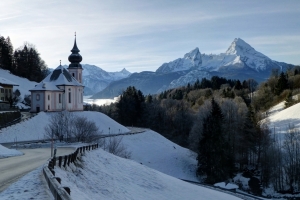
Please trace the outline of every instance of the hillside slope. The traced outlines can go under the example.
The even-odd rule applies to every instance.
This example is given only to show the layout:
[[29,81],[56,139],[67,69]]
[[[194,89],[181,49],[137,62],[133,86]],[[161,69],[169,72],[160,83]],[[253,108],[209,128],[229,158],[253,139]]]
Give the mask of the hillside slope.
[[[51,113],[40,112],[38,115],[28,120],[0,130],[0,143],[13,142],[16,140],[21,141],[40,140],[45,138],[44,134],[45,132],[44,128],[49,124],[50,117],[56,113]],[[94,122],[102,133],[102,134],[124,133],[129,131],[127,128],[119,124],[107,116],[99,112],[87,111],[81,112],[72,112],[73,114],[84,117]]]
[[[300,110],[300,103],[298,103],[288,108],[284,109],[283,110],[276,107],[279,111],[274,113],[265,119],[264,118],[264,122],[267,122],[271,131],[272,131],[272,135],[274,138],[274,136],[278,138],[279,140],[283,141],[285,133],[287,132],[289,126],[293,126],[297,129],[299,130],[300,128],[300,114],[299,116]],[[280,105],[282,105],[283,106],[282,102]]]
[[172,142],[161,135],[151,130],[147,130],[146,132],[134,135],[122,136],[122,142],[131,154],[131,159],[141,164],[169,175],[177,178],[182,179],[194,181],[199,181],[196,176],[197,161],[196,160],[196,154],[187,149],[180,146]]
[[145,200],[150,199],[171,200],[194,199],[213,200],[217,199],[230,200],[240,199],[233,196],[184,182],[180,180],[157,171],[135,162],[115,156],[100,149],[89,152],[82,159],[83,169],[72,167],[75,173],[67,171],[55,167],[56,175],[57,176],[62,178],[62,185],[70,187],[72,196],[76,199],[111,199],[115,200],[122,199],[130,199]]

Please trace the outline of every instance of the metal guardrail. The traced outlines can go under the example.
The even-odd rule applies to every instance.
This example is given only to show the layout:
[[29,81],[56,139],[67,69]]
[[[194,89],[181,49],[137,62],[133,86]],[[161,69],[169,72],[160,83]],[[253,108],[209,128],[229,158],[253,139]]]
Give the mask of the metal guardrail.
[[[12,145],[17,145],[18,148],[18,145],[22,145],[30,143],[39,143],[48,142],[46,141],[50,142],[52,140],[50,139],[43,139],[39,140],[32,140],[26,141],[12,142],[0,143],[0,144],[9,148]],[[94,139],[99,139],[103,138],[112,137],[118,136],[129,135],[137,134],[145,132],[145,130],[140,130],[142,131],[132,132],[123,133],[113,134],[99,135],[99,136]],[[68,138],[68,140],[73,141],[77,140],[74,138]]]
[[48,165],[43,168],[43,173],[47,182],[49,188],[52,193],[55,200],[70,200],[72,199],[71,195],[71,191],[69,187],[62,187],[61,184],[61,180],[59,177],[55,177],[55,173],[54,168],[56,165],[58,159],[58,164],[58,165],[61,169],[61,167],[65,167],[70,165],[70,163],[74,163],[78,158],[78,156],[82,154],[86,151],[88,151],[96,149],[99,147],[98,144],[91,144],[93,145],[83,146],[78,148],[71,154],[63,156],[59,156],[58,158],[54,157],[49,160]]
[[20,117],[16,119],[10,122],[9,122],[2,126],[0,126],[0,130],[3,128],[5,128],[16,124],[20,122],[21,122],[21,117]]

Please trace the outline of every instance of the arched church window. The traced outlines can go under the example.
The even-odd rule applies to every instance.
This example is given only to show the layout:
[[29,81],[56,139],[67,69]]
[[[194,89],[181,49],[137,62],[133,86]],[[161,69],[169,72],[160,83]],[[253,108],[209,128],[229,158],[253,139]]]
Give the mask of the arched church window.
[[40,94],[37,94],[36,96],[36,100],[39,101],[40,99]]

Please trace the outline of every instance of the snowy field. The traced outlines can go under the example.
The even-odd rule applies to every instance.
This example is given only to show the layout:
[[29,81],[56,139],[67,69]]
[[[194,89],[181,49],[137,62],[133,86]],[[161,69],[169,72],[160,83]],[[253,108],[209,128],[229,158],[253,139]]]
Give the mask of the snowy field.
[[149,130],[143,133],[134,135],[122,136],[122,142],[123,144],[131,154],[131,159],[143,165],[145,165],[161,172],[177,178],[182,179],[193,181],[200,181],[195,177],[196,172],[195,171],[197,166],[196,155],[189,150],[178,145],[165,138],[159,134],[151,130]]
[[[62,178],[62,184],[71,188],[71,194],[74,199],[182,199],[238,199],[229,195],[184,182],[176,178],[180,178],[197,181],[194,170],[197,163],[195,159],[190,151],[175,144],[153,131],[147,130],[146,132],[134,135],[123,136],[122,142],[131,153],[131,160],[117,157],[100,149],[90,152],[82,157],[84,169],[73,167],[75,174],[56,168],[56,175]],[[53,198],[46,187],[40,167],[25,176],[17,182],[13,184],[0,194],[0,199],[51,199]],[[11,142],[16,138],[19,140],[33,140],[43,138],[43,129],[48,123],[51,113],[40,112],[37,116],[19,124],[1,130],[0,137],[0,142]],[[89,119],[95,121],[100,130],[105,134],[121,132],[128,132],[129,130],[103,114],[98,112],[75,112],[76,115],[86,116]]]
[[94,199],[113,199],[111,200],[128,199],[146,200],[148,199],[171,200],[193,199],[214,200],[218,199],[227,200],[234,200],[239,198],[223,193],[187,183],[171,176],[161,173],[142,164],[115,156],[100,149],[86,153],[88,154],[82,157],[84,170],[73,165],[66,171],[56,167],[55,170],[57,176],[62,178],[62,185],[70,187],[71,191],[71,197],[75,199],[85,200]]
[[14,149],[9,149],[0,145],[0,159],[3,158],[5,158],[14,156],[18,156],[23,155],[23,153]]
[[[55,113],[50,113],[40,112],[38,115],[26,121],[20,123],[0,130],[0,143],[14,142],[15,140],[20,141],[40,140],[45,139],[45,133],[44,128],[48,125],[50,117]],[[88,118],[89,120],[94,121],[99,129],[103,134],[124,133],[130,131],[125,127],[119,124],[105,115],[99,112],[87,111],[82,112],[71,112],[77,115],[84,116]]]
[[282,141],[284,138],[284,134],[286,133],[289,126],[293,126],[297,129],[299,130],[300,128],[300,114],[299,116],[300,110],[300,103],[294,105],[286,109],[282,109],[283,103],[281,103],[271,109],[272,113],[272,115],[271,115],[264,120],[265,121],[267,122],[271,131],[273,136]]

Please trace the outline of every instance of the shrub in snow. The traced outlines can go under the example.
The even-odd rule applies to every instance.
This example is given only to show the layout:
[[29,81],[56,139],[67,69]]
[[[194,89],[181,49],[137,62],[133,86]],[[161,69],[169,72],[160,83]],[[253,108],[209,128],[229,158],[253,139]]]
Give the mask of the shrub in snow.
[[117,137],[113,137],[105,138],[103,139],[99,142],[103,149],[111,153],[120,157],[121,157],[125,158],[130,159],[131,155],[131,151],[130,153],[122,143],[122,141],[123,137],[118,136],[120,137],[115,136]]

